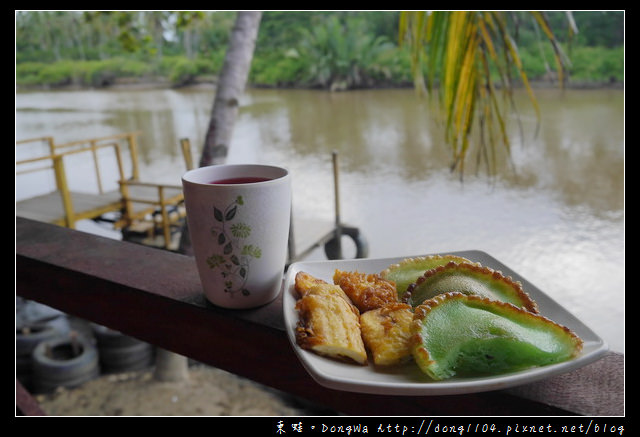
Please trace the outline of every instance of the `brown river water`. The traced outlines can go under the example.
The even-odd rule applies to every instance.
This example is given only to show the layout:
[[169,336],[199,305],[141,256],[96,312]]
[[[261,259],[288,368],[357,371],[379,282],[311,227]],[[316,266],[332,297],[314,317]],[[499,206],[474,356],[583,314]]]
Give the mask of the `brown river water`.
[[[340,211],[342,222],[359,227],[369,242],[371,258],[396,257],[481,249],[516,271],[589,326],[615,351],[624,352],[625,281],[624,174],[624,90],[572,90],[540,89],[535,92],[543,114],[537,136],[534,110],[524,95],[516,94],[520,125],[515,115],[509,117],[512,146],[512,166],[503,166],[495,178],[475,174],[474,156],[470,157],[463,184],[448,168],[450,158],[427,101],[417,98],[412,90],[372,90],[337,93],[303,90],[250,90],[243,96],[228,161],[269,163],[288,167],[293,174],[295,214],[333,219],[335,210],[331,153],[337,150],[339,158]],[[16,140],[52,135],[57,143],[142,130],[139,147],[142,180],[178,184],[185,167],[178,143],[180,138],[190,138],[196,162],[205,135],[214,95],[212,87],[196,87],[188,89],[138,89],[17,92],[16,97]],[[53,176],[16,176],[16,200],[52,190]],[[92,167],[81,162],[67,166],[71,188],[94,191]],[[31,146],[16,146],[16,160],[34,153]],[[318,250],[309,259],[323,259],[323,254]],[[86,230],[100,233],[89,223]]]

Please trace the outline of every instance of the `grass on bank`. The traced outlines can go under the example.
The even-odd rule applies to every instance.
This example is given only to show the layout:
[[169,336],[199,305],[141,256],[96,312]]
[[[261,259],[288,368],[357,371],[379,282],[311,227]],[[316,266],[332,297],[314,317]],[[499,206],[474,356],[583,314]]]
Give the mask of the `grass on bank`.
[[[399,86],[411,83],[409,57],[403,50],[396,49],[380,50],[375,57],[359,57],[352,55],[348,58],[320,59],[311,55],[292,50],[254,56],[250,79],[253,86],[291,87],[315,87],[328,88],[337,82],[345,84],[344,88],[363,88],[381,86]],[[208,58],[189,59],[185,56],[166,56],[152,62],[121,57],[103,60],[84,61],[26,62],[16,64],[16,85],[20,87],[56,87],[60,86],[103,87],[114,84],[118,79],[126,78],[141,81],[160,78],[174,86],[187,85],[204,76],[215,76],[221,69],[225,53],[219,52]],[[570,81],[590,84],[624,83],[624,48],[576,47],[571,51]],[[532,80],[544,80],[549,78],[548,65],[552,65],[551,54],[522,50],[520,54],[528,76]]]

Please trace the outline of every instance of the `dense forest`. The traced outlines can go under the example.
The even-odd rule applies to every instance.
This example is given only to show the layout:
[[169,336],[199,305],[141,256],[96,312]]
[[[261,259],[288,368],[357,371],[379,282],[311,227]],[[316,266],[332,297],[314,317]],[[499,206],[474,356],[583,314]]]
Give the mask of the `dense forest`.
[[[214,80],[223,63],[228,37],[235,20],[234,11],[16,11],[16,83],[17,87],[40,86],[108,86],[114,83],[160,81],[175,86]],[[356,88],[411,85],[410,56],[399,36],[399,11],[267,11],[263,15],[249,80],[253,86],[329,88],[337,84],[344,88]],[[548,11],[547,15],[552,29],[570,60],[570,84],[618,84],[624,82],[624,11],[574,11],[570,17],[563,11]],[[509,30],[517,44],[524,68],[530,79],[545,81],[554,78],[552,49],[535,22],[523,10],[509,13]],[[572,19],[578,32],[573,32]]]

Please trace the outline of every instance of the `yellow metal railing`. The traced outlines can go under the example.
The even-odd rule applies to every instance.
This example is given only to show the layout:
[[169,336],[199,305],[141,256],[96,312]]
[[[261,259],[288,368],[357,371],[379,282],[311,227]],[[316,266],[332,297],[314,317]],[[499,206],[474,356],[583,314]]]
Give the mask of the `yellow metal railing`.
[[[171,240],[171,227],[185,216],[178,207],[183,203],[182,186],[176,185],[160,184],[140,181],[138,161],[138,137],[141,132],[130,132],[120,134],[56,144],[52,137],[40,137],[16,141],[16,145],[37,142],[47,142],[48,154],[16,161],[16,175],[43,170],[54,170],[56,189],[60,195],[64,213],[64,219],[55,223],[74,229],[76,221],[86,218],[95,218],[107,212],[116,211],[122,214],[114,223],[114,227],[118,229],[131,228],[138,224],[143,223],[154,232],[157,225],[161,228],[165,248],[169,248]],[[100,170],[98,151],[106,148],[112,148],[115,154],[118,176],[116,181],[120,195],[120,201],[103,205],[92,210],[80,213],[74,209],[74,204],[68,182],[64,162],[66,156],[81,153],[91,153],[99,194],[104,194],[103,177]],[[180,144],[187,169],[193,168],[189,139],[181,139]],[[128,149],[131,160],[131,175],[127,177],[124,166],[122,148]],[[144,196],[137,192],[143,189],[155,189],[155,195]],[[41,162],[46,166],[32,167],[24,169],[17,168]],[[174,206],[177,214],[170,213]]]
[[[114,138],[118,139],[124,137],[129,138],[129,148],[135,149],[136,143],[130,141],[136,133],[116,136],[56,145],[51,137],[46,137],[17,141],[16,144],[24,144],[37,141],[47,141],[49,146],[49,154],[16,161],[16,175],[37,171],[53,169],[56,189],[60,193],[64,217],[61,224],[67,227],[74,228],[77,221],[84,218],[92,218],[105,212],[119,210],[120,206],[116,204],[102,206],[94,210],[79,212],[75,210],[64,164],[64,158],[70,155],[91,152],[93,159],[100,194],[104,193],[102,186],[102,179],[99,172],[98,155],[98,150],[112,148],[114,152],[118,171],[118,179],[126,179],[120,144],[116,142],[99,142]],[[34,167],[23,170],[18,170],[19,167],[36,162],[50,163],[42,167]],[[82,146],[88,142],[90,146]],[[71,146],[81,146],[70,149]],[[132,168],[138,168],[135,163]],[[66,148],[70,150],[59,151]]]
[[[169,248],[171,241],[171,226],[180,221],[184,216],[184,212],[177,210],[175,215],[170,215],[170,209],[181,205],[184,199],[181,186],[177,185],[158,184],[139,181],[125,180],[121,180],[120,183],[124,208],[124,213],[121,219],[115,223],[115,227],[120,228],[130,227],[136,222],[147,222],[151,227],[151,231],[154,231],[156,221],[152,218],[156,212],[160,212],[160,226],[164,242],[165,248]],[[150,198],[132,194],[130,189],[135,187],[156,189],[156,198]],[[147,206],[135,211],[134,204],[143,205]]]
[[[56,144],[52,137],[41,137],[16,141],[16,145],[44,141],[48,142],[49,154],[27,159],[16,161],[16,167],[25,164],[37,161],[51,161],[51,166],[32,168],[20,171],[16,170],[16,174],[23,174],[29,172],[51,169],[52,167],[56,171],[55,161],[56,157],[62,157],[76,153],[87,152],[91,152],[96,176],[96,180],[100,194],[104,192],[103,185],[98,158],[98,150],[110,146],[114,148],[118,167],[119,179],[125,179],[121,148],[118,142],[120,140],[125,139],[127,148],[131,156],[131,175],[129,179],[139,180],[138,154],[137,149],[137,137],[141,132],[130,132],[115,135],[69,142],[60,144]],[[56,174],[56,181],[65,176]],[[63,171],[64,167],[58,167],[58,171]],[[57,190],[63,189],[58,185]]]
[[[107,144],[112,144],[116,146],[116,152],[121,159],[121,150],[118,141],[125,140],[127,148],[131,157],[131,173],[130,180],[139,180],[138,149],[137,137],[142,133],[138,132],[130,132],[108,136],[74,141],[60,144],[56,144],[52,141],[51,143],[52,153],[56,153],[57,150],[76,148],[75,150],[82,151],[90,150],[92,154],[96,177],[100,193],[103,193],[102,182],[97,151],[103,146]],[[122,159],[118,160],[118,168],[121,178],[124,178],[123,174]]]

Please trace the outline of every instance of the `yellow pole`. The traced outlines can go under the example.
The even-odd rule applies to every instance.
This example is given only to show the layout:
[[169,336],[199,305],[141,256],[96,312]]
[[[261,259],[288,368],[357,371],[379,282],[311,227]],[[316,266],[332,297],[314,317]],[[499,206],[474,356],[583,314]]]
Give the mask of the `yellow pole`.
[[162,220],[163,234],[165,242],[165,248],[169,248],[171,239],[170,232],[170,226],[169,219],[167,211],[167,205],[165,204],[164,193],[164,186],[158,186],[158,194],[161,206]]
[[137,133],[131,133],[127,138],[128,140],[130,151],[132,162],[132,180],[139,180],[138,156],[137,149],[137,139],[136,137]]
[[332,153],[333,172],[334,180],[334,189],[335,217],[335,237],[337,241],[338,253],[339,258],[342,259],[342,247],[341,243],[342,233],[342,227],[340,215],[340,208],[339,185],[339,176],[338,157],[338,153],[335,149]]
[[186,169],[189,170],[193,169],[193,162],[190,145],[190,141],[188,138],[184,138],[180,140],[182,151],[186,166]]
[[99,193],[103,195],[103,189],[101,179],[97,153],[96,146],[96,141],[91,139],[90,143],[90,147],[92,154],[94,162],[94,166],[96,174],[96,178],[98,186]]
[[73,205],[70,193],[67,184],[63,160],[63,155],[55,155],[53,158],[53,163],[57,187],[60,192],[64,210],[65,212],[65,223],[66,227],[73,228],[75,227],[75,214],[73,209]]

